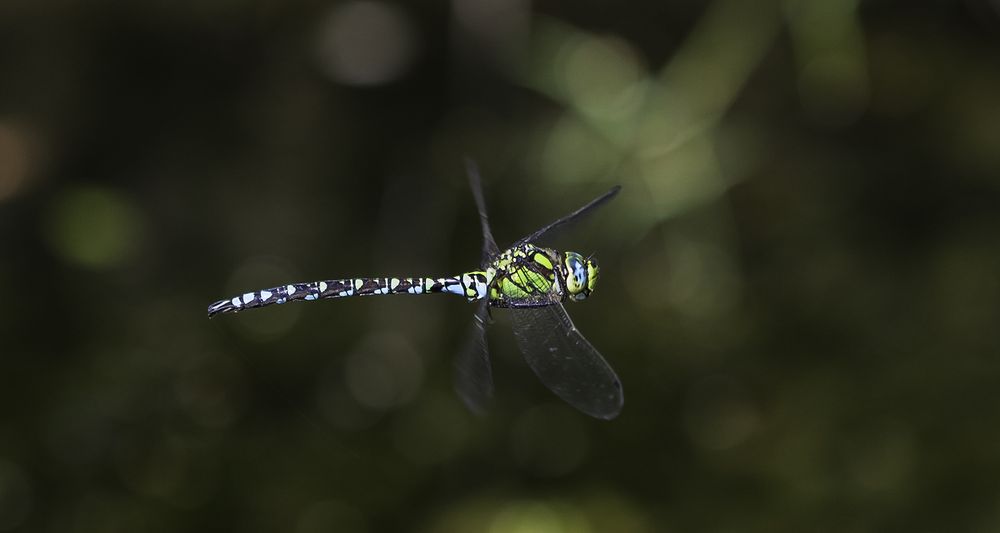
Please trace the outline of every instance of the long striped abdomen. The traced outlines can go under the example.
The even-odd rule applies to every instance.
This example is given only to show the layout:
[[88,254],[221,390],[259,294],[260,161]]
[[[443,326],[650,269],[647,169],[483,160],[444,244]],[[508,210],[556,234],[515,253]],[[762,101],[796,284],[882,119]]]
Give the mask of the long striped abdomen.
[[253,292],[215,302],[208,307],[208,317],[223,313],[234,313],[239,311],[292,301],[375,295],[400,294],[449,293],[466,296],[470,301],[485,296],[486,284],[486,276],[484,272],[470,272],[458,277],[440,278],[393,278],[389,277],[369,278],[352,278],[291,284]]

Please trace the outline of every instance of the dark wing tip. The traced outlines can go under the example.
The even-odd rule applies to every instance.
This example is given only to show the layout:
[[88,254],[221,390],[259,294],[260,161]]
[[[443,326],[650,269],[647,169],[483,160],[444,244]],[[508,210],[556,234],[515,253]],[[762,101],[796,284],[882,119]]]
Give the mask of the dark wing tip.
[[492,397],[488,400],[478,401],[467,395],[460,390],[456,390],[462,402],[470,413],[479,417],[483,417],[489,414],[493,404]]
[[607,421],[611,421],[617,418],[620,413],[620,408],[619,410],[609,413],[602,414],[598,415],[592,415],[596,418]]
[[479,169],[478,165],[474,159],[470,156],[465,156],[464,161],[467,175],[471,181],[479,182],[481,181]]
[[469,411],[478,416],[485,416],[494,405],[494,392],[491,373],[480,380],[472,374],[472,369],[463,368],[456,363],[455,372],[454,390]]
[[617,402],[614,406],[613,410],[609,411],[597,416],[597,418],[610,421],[618,417],[621,412],[623,408],[624,400],[623,394],[621,393],[620,384],[619,385],[619,389],[617,397]]
[[584,410],[585,413],[596,418],[609,421],[618,417],[623,407],[624,401],[624,397],[621,383],[616,379],[614,383],[614,390],[608,393],[607,399],[610,401],[604,404],[600,404],[591,410]]
[[600,197],[602,201],[606,201],[611,199],[617,195],[620,191],[622,187],[621,185],[615,185],[608,190],[602,197]]

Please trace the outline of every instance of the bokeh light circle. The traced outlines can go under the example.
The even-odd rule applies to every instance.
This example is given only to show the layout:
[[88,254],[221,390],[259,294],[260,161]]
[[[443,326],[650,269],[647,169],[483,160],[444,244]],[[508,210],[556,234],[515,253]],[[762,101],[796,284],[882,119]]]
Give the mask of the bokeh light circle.
[[121,266],[136,255],[137,249],[142,239],[141,219],[138,211],[126,197],[111,189],[90,186],[66,190],[57,196],[50,205],[47,215],[45,230],[46,239],[53,252],[67,262],[97,270]]
[[318,36],[317,51],[321,67],[330,78],[341,83],[358,86],[373,86],[393,81],[401,77],[412,61],[417,43],[416,35],[408,16],[399,8],[383,2],[367,1],[357,1],[339,5],[332,10],[321,25]]

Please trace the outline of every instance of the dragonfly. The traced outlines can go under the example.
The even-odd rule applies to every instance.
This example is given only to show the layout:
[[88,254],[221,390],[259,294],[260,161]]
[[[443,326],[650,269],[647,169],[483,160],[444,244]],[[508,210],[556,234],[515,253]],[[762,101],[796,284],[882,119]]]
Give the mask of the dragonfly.
[[623,389],[615,372],[598,351],[575,327],[563,304],[584,301],[593,293],[600,276],[600,268],[595,258],[571,251],[561,251],[541,246],[540,241],[554,230],[574,222],[608,202],[618,194],[621,186],[615,186],[589,203],[520,239],[501,252],[491,232],[478,168],[470,159],[466,164],[469,182],[478,211],[483,242],[480,269],[449,277],[376,277],[348,278],[289,284],[251,292],[217,301],[208,306],[208,317],[289,302],[376,295],[449,293],[465,297],[470,302],[478,302],[468,340],[455,359],[455,389],[467,407],[476,414],[485,413],[494,401],[494,385],[487,339],[487,327],[492,321],[492,308],[508,309],[516,342],[527,363],[544,385],[561,399],[585,414],[607,420],[617,417],[623,405]]

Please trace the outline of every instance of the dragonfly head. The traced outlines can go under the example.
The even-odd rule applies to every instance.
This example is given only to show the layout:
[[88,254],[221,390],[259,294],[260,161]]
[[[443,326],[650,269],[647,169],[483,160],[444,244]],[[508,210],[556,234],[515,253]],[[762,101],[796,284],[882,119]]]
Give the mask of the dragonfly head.
[[581,301],[587,298],[594,289],[598,279],[600,270],[596,260],[592,257],[586,258],[575,252],[565,252],[564,260],[565,285],[569,294],[569,298],[574,301]]

